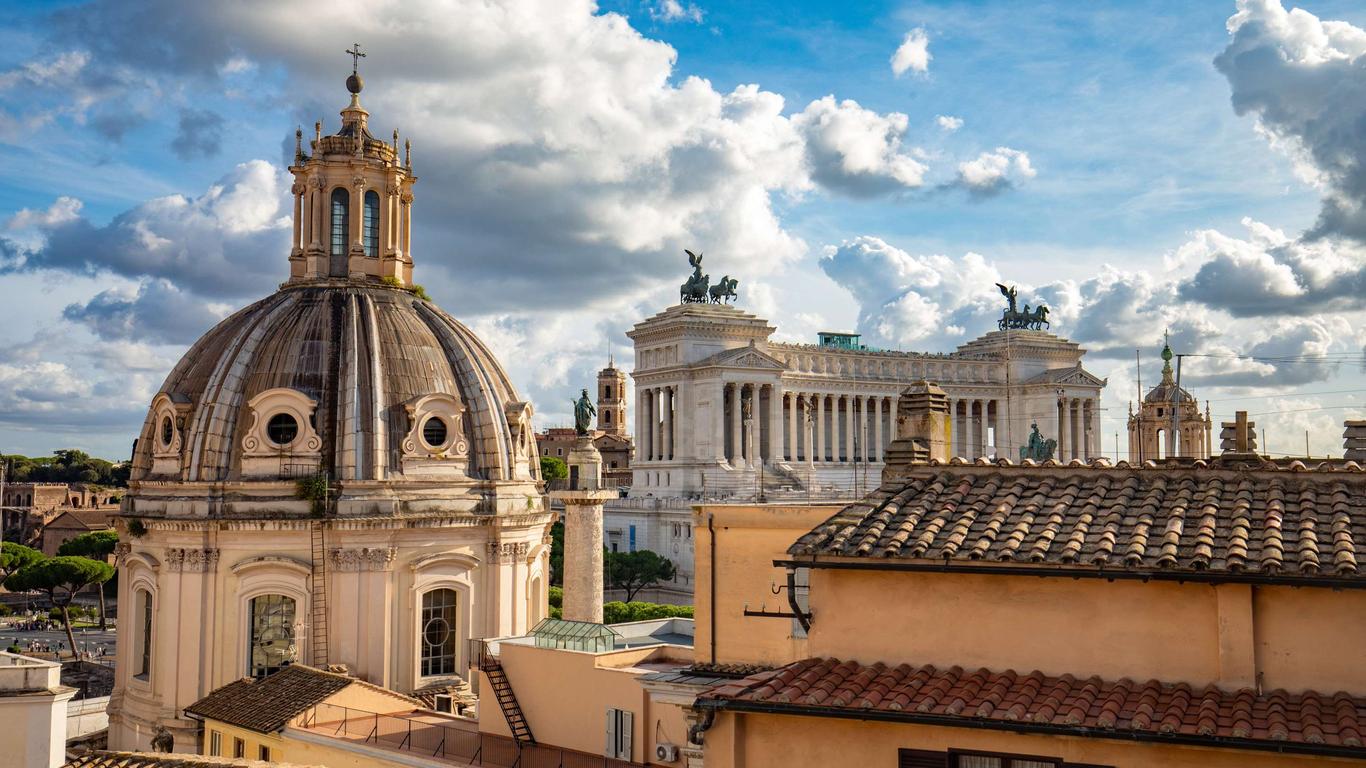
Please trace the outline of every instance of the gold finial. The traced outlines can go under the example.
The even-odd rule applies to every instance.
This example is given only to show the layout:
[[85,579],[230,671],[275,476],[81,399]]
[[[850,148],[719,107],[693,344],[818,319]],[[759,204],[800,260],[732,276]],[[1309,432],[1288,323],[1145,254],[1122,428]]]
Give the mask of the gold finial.
[[411,168],[411,143],[410,139],[405,139],[404,145],[405,147],[405,162],[404,160],[405,167]]

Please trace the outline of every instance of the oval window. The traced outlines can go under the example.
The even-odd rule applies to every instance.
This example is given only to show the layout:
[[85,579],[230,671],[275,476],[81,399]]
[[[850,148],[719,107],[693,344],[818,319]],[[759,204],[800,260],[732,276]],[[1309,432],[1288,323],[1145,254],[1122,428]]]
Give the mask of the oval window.
[[447,442],[448,432],[447,426],[444,420],[439,417],[434,416],[427,419],[423,426],[422,432],[424,441],[432,448],[438,448],[442,446]]
[[161,427],[161,441],[163,446],[169,447],[174,437],[174,426],[171,417],[167,416],[162,418]]
[[267,436],[275,445],[284,446],[293,442],[297,436],[299,427],[297,421],[290,413],[277,413],[269,419],[267,426]]

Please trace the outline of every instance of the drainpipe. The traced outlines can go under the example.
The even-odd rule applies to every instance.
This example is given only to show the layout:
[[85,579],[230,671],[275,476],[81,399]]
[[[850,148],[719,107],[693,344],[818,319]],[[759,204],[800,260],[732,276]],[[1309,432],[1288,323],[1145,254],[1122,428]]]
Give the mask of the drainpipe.
[[711,614],[709,618],[710,632],[710,645],[711,663],[716,665],[716,610],[715,606],[716,596],[716,555],[715,530],[713,525],[714,513],[708,512],[707,517],[707,527],[709,534],[709,569],[710,573],[709,584],[710,595],[709,600],[709,607]]
[[802,627],[804,632],[809,632],[811,623],[811,614],[802,611],[796,597],[795,568],[791,566],[786,567],[787,598],[790,609],[797,619]]

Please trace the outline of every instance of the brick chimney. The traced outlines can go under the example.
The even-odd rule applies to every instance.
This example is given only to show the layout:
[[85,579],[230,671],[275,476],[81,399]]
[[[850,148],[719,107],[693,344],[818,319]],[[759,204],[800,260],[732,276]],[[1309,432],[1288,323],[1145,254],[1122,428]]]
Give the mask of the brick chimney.
[[1344,459],[1360,462],[1366,462],[1366,420],[1347,420],[1344,425]]
[[946,461],[950,458],[951,430],[946,392],[936,385],[921,379],[902,392],[898,401],[895,439],[887,448],[884,482],[912,463],[923,463],[933,459]]
[[1220,435],[1221,455],[1231,457],[1256,457],[1258,450],[1255,427],[1255,422],[1248,420],[1246,411],[1237,411],[1233,422],[1222,422]]

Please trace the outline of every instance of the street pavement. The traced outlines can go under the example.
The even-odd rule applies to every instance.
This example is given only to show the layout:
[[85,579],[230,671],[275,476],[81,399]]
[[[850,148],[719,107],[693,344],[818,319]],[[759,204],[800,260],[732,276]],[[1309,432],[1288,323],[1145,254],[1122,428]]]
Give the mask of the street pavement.
[[[68,644],[66,633],[60,626],[50,631],[18,631],[12,622],[0,623],[0,647],[7,648],[13,644],[18,644],[21,650],[27,651],[29,642],[34,641],[50,645],[53,651]],[[105,648],[106,659],[112,661],[115,648],[116,632],[112,629],[102,632],[95,628],[73,628],[78,649],[90,652],[92,656],[97,654],[100,647]]]

